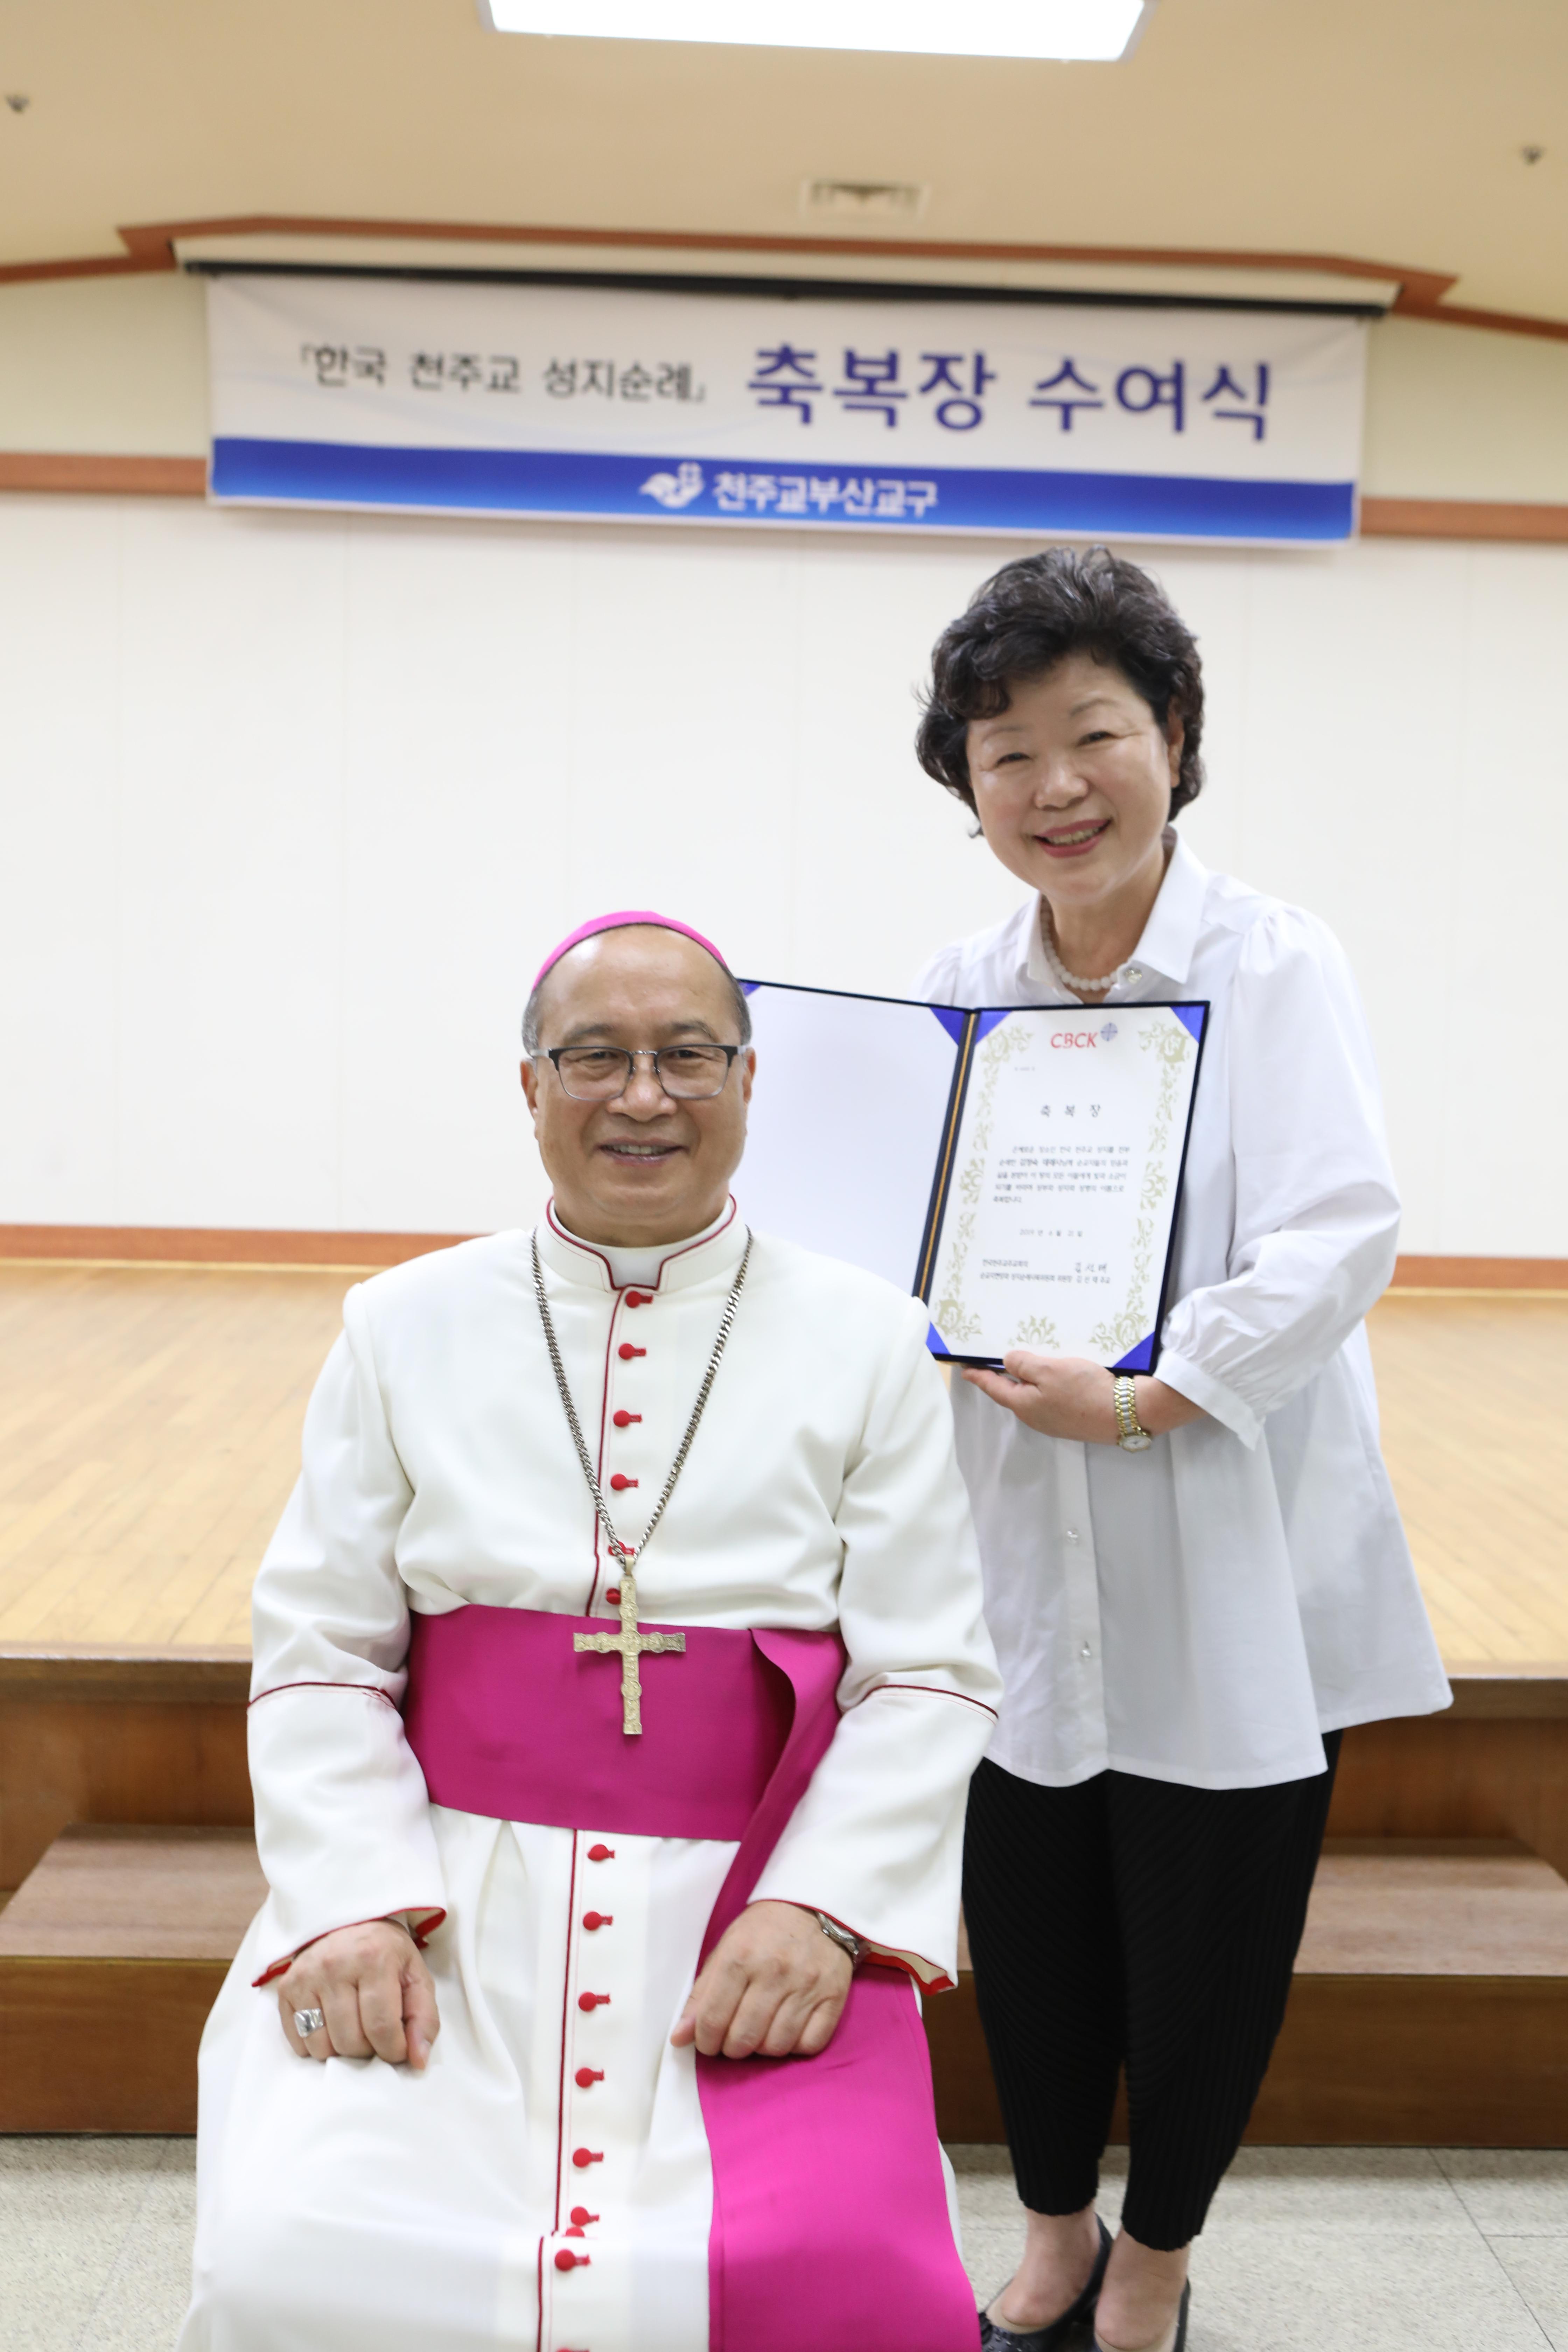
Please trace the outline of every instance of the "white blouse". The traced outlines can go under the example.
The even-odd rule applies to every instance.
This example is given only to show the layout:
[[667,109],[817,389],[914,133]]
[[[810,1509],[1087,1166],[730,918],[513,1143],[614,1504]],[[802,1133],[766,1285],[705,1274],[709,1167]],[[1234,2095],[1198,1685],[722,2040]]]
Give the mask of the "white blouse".
[[[982,1544],[987,1612],[1006,1691],[991,1760],[1039,1785],[1069,1785],[1107,1769],[1208,1789],[1272,1784],[1324,1769],[1321,1730],[1439,1709],[1451,1699],[1379,1448],[1376,1400],[1363,1318],[1393,1274],[1399,1213],[1370,1041],[1344,951],[1317,919],[1206,869],[1174,834],[1167,873],[1138,947],[1110,1003],[1205,998],[1212,1006],[1195,1103],[1159,1376],[1205,1412],[1141,1453],[1041,1436],[960,1380],[952,1391],[959,1452]],[[1044,961],[1037,895],[998,927],[943,948],[915,983],[925,1001],[978,1006],[1068,1003]]]

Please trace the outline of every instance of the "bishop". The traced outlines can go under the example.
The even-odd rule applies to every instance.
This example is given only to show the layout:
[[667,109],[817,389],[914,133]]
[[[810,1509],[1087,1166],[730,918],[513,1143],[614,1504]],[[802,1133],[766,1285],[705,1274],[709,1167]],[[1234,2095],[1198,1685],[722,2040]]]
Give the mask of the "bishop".
[[587,923],[545,961],[525,1013],[523,1084],[554,1198],[540,1223],[420,1257],[356,1287],[306,1416],[301,1477],[257,1579],[251,1756],[259,1851],[270,1891],[216,2006],[202,2046],[196,2274],[180,2352],[973,2352],[979,2324],[958,2254],[918,2004],[955,1979],[960,1843],[967,1781],[989,1736],[999,1692],[946,1402],[919,1304],[869,1275],[749,1230],[731,1191],[755,1070],[744,996],[711,943],[669,918],[631,910]]

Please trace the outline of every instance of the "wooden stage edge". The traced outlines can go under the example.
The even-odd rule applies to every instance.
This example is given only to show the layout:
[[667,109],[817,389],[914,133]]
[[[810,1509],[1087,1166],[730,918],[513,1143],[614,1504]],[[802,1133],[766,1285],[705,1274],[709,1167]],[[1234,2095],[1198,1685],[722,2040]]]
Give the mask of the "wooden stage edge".
[[[246,1706],[251,1665],[244,1648],[174,1651],[121,1644],[0,1644],[0,1890],[19,1885],[70,1822],[246,1828],[253,1819],[246,1753]],[[1556,1664],[1501,1670],[1494,1664],[1451,1664],[1455,1704],[1442,1714],[1357,1726],[1346,1733],[1330,1827],[1334,1836],[1517,1839],[1568,1876],[1568,1659]]]
[[[1279,2051],[1247,2137],[1263,2144],[1561,2147],[1568,2126],[1568,1968],[1521,1969],[1489,1895],[1463,1897],[1469,1944],[1483,1943],[1497,1965],[1399,1966],[1372,1957],[1299,1973]],[[182,1650],[124,1643],[0,1643],[0,1890],[31,1885],[40,1903],[48,1869],[87,1844],[188,1845],[253,1868],[246,1727],[250,1662],[242,1645]],[[194,2128],[196,2040],[225,1969],[223,1959],[142,1949],[152,1918],[114,1915],[90,1951],[32,1949],[20,1920],[0,1956],[0,2130],[185,2132]],[[1568,1659],[1518,1667],[1450,1664],[1455,1704],[1442,1714],[1357,1726],[1346,1732],[1328,1830],[1352,1853],[1435,1840],[1457,1853],[1535,1857],[1561,1878],[1568,1875]],[[952,1996],[930,2005],[926,2021],[942,2129],[949,2139],[999,2142],[1003,2132],[970,1975]],[[147,2022],[132,2063],[118,2028],[129,2000]]]
[[[159,1645],[0,1642],[0,1701],[101,1699],[107,1701],[245,1701],[248,1696],[252,1655],[247,1645],[180,1648]],[[1447,1669],[1454,1692],[1454,1705],[1438,1716],[1394,1719],[1425,1723],[1476,1719],[1568,1717],[1568,1660],[1500,1665],[1494,1663],[1447,1662]]]
[[[209,1266],[232,1270],[371,1271],[473,1238],[468,1234],[302,1230],[91,1226],[0,1223],[0,1263],[36,1265],[63,1263],[105,1265]],[[1568,1258],[1401,1255],[1391,1286],[1394,1290],[1433,1293],[1483,1292],[1499,1295],[1568,1292]]]

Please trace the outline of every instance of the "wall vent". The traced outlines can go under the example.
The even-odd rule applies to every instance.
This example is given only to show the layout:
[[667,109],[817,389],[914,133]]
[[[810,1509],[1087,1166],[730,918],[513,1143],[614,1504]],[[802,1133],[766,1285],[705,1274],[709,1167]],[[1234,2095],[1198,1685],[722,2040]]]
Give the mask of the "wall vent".
[[912,223],[924,213],[930,189],[921,184],[820,178],[802,183],[801,211],[809,217],[870,223]]

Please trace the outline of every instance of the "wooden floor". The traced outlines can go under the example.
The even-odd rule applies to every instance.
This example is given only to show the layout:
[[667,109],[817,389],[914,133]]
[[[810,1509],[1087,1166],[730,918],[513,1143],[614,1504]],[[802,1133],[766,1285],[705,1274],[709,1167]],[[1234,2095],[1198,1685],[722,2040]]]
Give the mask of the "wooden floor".
[[[249,1581],[294,1477],[303,1403],[336,1329],[351,1273],[68,1265],[0,1265],[0,1646],[115,1644],[208,1651],[247,1643]],[[1568,1487],[1561,1475],[1560,1369],[1568,1359],[1568,1295],[1439,1297],[1390,1294],[1372,1318],[1387,1456],[1444,1655],[1455,1664],[1562,1665],[1568,1658]]]
[[1568,1349],[1568,1295],[1421,1297],[1389,1293],[1370,1318],[1385,1454],[1444,1658],[1454,1664],[1557,1664],[1568,1661],[1568,1496],[1559,1395]]
[[354,1276],[322,1272],[11,1265],[0,1266],[0,1643],[111,1643],[206,1649],[249,1643],[249,1583],[295,1477],[304,1402],[341,1321],[341,1301]]

